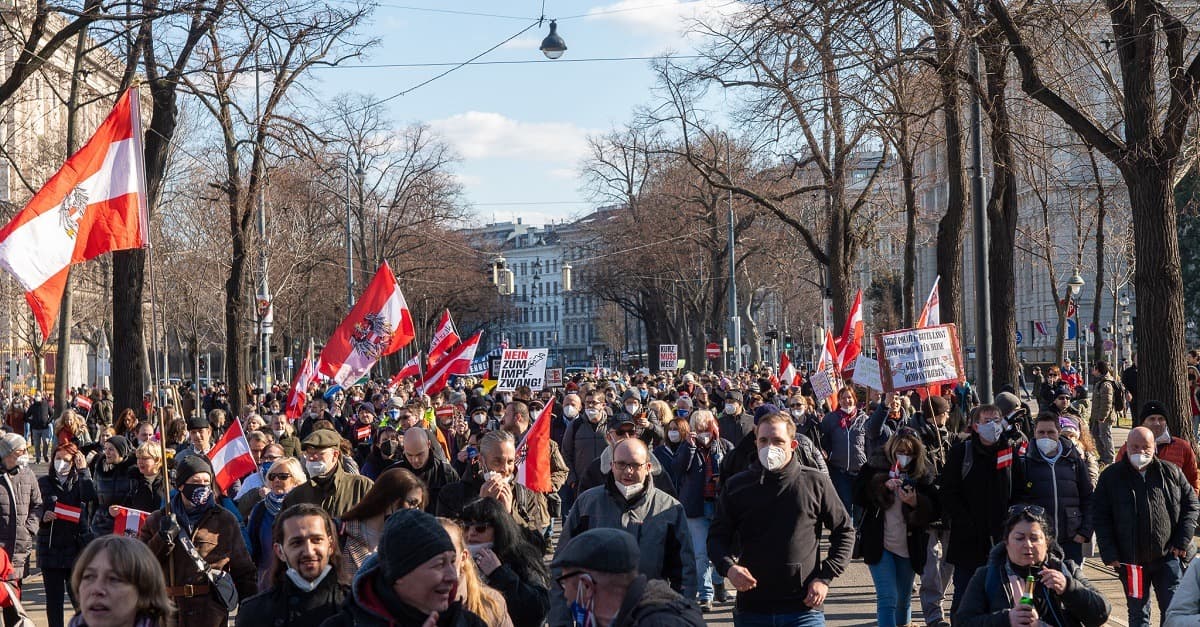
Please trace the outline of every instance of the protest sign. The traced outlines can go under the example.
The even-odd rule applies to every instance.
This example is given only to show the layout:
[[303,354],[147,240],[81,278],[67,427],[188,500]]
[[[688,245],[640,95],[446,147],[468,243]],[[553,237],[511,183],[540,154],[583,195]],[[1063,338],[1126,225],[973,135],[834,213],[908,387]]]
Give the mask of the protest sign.
[[499,367],[499,372],[496,376],[498,383],[496,389],[500,391],[513,391],[519,386],[527,386],[533,391],[539,391],[544,388],[546,367],[548,358],[548,349],[504,349]]
[[863,355],[859,355],[856,360],[856,365],[853,376],[853,383],[871,389],[879,391],[883,391],[880,375],[879,363],[876,359]]
[[947,324],[919,329],[908,329],[879,334],[876,338],[881,382],[886,393],[919,388],[931,385],[958,382],[962,377],[962,357],[955,325]]
[[841,379],[831,369],[814,371],[811,375],[809,379],[813,389],[814,397],[818,399],[825,399],[832,396],[843,387]]
[[546,369],[546,379],[545,388],[551,388],[562,387],[563,383],[562,379],[563,371],[561,368]]
[[664,344],[659,346],[659,369],[662,371],[673,371],[678,369],[678,350],[677,345],[671,344]]

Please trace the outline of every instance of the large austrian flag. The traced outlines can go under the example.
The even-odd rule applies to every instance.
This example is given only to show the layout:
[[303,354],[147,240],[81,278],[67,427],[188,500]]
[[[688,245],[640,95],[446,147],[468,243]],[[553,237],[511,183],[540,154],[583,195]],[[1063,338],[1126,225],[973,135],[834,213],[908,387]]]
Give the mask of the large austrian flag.
[[516,449],[517,462],[516,466],[517,482],[534,492],[547,493],[552,491],[551,477],[550,424],[552,419],[553,399],[551,399],[526,434]]
[[144,247],[147,243],[147,200],[137,90],[130,88],[122,97],[88,142],[62,166],[0,232],[0,265],[20,282],[44,337],[48,337],[58,312],[69,267],[111,251]]
[[337,385],[348,388],[365,375],[381,357],[396,352],[412,341],[415,335],[412,317],[401,291],[389,266],[385,261],[349,314],[329,339],[320,356],[319,370]]
[[234,419],[225,433],[212,448],[207,455],[213,466],[215,475],[214,480],[222,492],[226,492],[236,481],[255,471],[257,467],[239,421]]

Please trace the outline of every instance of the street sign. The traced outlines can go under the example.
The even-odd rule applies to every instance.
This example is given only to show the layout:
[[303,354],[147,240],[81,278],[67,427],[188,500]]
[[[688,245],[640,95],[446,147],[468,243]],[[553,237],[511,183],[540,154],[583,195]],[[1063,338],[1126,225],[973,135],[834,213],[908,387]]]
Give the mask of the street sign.
[[1023,335],[1021,331],[1017,330],[1015,333],[1015,338],[1017,346],[1018,345],[1022,344],[1023,340]]
[[1103,343],[1103,351],[1113,351],[1116,346],[1114,341],[1110,339],[1106,339]]
[[709,359],[716,359],[720,358],[721,354],[720,347],[716,342],[706,344],[706,357]]

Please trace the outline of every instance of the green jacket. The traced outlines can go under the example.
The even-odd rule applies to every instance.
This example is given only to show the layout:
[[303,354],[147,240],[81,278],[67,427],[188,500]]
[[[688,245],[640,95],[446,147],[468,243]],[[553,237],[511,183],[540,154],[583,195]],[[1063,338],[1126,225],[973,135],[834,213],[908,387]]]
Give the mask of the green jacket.
[[283,509],[300,503],[311,503],[319,505],[335,518],[339,518],[347,511],[363,499],[373,482],[365,476],[347,473],[338,463],[331,475],[311,479],[295,488],[284,498]]

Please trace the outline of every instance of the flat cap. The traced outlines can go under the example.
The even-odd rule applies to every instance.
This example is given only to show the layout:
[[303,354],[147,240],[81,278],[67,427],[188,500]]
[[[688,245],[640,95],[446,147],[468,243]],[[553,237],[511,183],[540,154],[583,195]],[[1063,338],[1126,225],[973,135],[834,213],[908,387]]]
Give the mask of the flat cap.
[[211,428],[211,425],[206,417],[199,415],[188,416],[186,423],[188,430],[194,430],[206,428]]
[[328,429],[319,429],[314,431],[302,441],[302,448],[335,448],[340,446],[341,438],[336,432]]
[[551,563],[552,568],[564,569],[570,567],[605,573],[628,573],[637,571],[640,557],[640,550],[632,535],[622,530],[610,528],[597,528],[585,532],[573,538],[561,548]]

